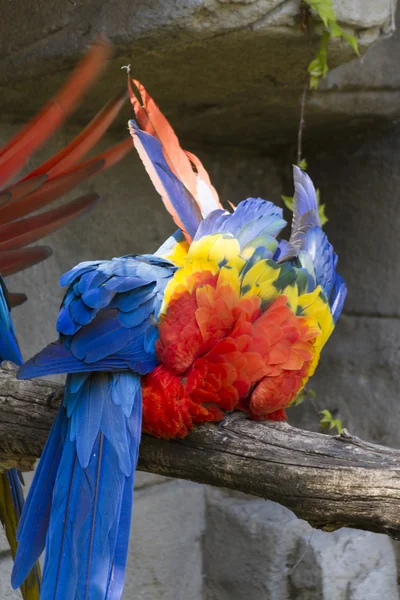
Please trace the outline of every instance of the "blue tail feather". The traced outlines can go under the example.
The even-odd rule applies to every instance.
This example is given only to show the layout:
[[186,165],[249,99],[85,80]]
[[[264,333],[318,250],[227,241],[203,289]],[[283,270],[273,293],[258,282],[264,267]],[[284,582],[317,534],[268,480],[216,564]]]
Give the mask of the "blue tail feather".
[[[105,600],[119,600],[122,594],[124,582],[129,542],[131,519],[133,504],[133,496],[135,471],[134,470],[132,476],[126,479],[122,498],[120,518],[118,525],[117,541],[113,565],[110,573],[106,597]],[[135,467],[138,459],[139,447],[134,441],[141,438],[142,407],[141,396],[136,403],[135,417],[129,420],[129,429],[132,441],[130,447],[131,461]],[[125,400],[129,400],[129,394],[122,395]],[[127,374],[120,374],[125,378]]]
[[134,482],[130,480],[135,477],[133,474],[132,477],[126,480],[122,499],[120,519],[118,525],[116,548],[114,556],[114,561],[110,572],[106,596],[104,600],[119,600],[122,594],[124,583],[127,558],[128,552],[132,510],[128,509],[133,506],[133,494]]
[[13,569],[12,584],[14,588],[20,587],[31,569],[40,556],[44,549],[47,529],[49,520],[53,489],[62,453],[62,444],[66,434],[66,425],[65,410],[62,406],[59,411],[46,444],[27,498],[24,510],[18,526],[17,537],[19,543]]
[[[65,398],[37,471],[28,500],[27,511],[20,528],[21,550],[13,571],[13,587],[17,586],[29,570],[32,561],[43,548],[46,534],[46,555],[41,592],[41,600],[60,600],[66,598],[81,598],[87,600],[103,600],[108,597],[117,600],[121,595],[128,547],[130,517],[132,509],[134,476],[141,434],[141,398],[140,377],[133,373],[91,373],[84,376],[72,374],[68,377]],[[63,442],[61,451],[56,444],[56,437]],[[113,401],[118,388],[118,405]],[[56,453],[59,460],[50,461]]]
[[94,445],[98,434],[103,413],[103,408],[105,404],[105,397],[108,393],[108,375],[101,372],[94,376],[89,377],[81,390],[79,400],[76,404],[76,429],[74,436],[70,436],[72,442],[76,437],[76,448],[80,463],[84,469],[88,467]]

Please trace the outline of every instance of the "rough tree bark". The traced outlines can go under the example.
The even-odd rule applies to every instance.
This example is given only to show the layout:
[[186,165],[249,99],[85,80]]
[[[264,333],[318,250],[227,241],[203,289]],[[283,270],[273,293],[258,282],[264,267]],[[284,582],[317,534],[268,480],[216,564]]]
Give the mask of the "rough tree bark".
[[[345,431],[339,436],[334,437],[295,429],[285,423],[258,423],[247,420],[239,412],[229,416],[220,424],[200,426],[184,440],[165,441],[143,435],[138,469],[146,471],[234,489],[278,502],[315,527],[332,530],[342,526],[359,528],[387,534],[394,538],[400,538],[400,451],[364,442]],[[0,468],[16,466],[24,470],[31,470],[42,449],[57,408],[54,398],[62,394],[62,386],[43,380],[17,381],[12,365],[4,362],[0,374]]]

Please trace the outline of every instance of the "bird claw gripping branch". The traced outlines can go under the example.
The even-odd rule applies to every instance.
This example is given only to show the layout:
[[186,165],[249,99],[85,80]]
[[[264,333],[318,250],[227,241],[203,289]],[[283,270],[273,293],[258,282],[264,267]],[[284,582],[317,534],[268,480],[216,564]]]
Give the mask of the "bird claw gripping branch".
[[122,592],[127,557],[135,471],[142,430],[163,438],[185,437],[197,423],[221,420],[226,412],[241,410],[255,419],[281,419],[317,366],[321,349],[329,337],[340,314],[346,293],[345,283],[336,272],[337,257],[320,225],[315,189],[308,175],[294,167],[295,192],[292,231],[289,241],[276,239],[285,224],[280,208],[257,197],[240,202],[232,214],[224,210],[199,158],[181,149],[176,134],[139,81],[131,81],[129,87],[135,118],[129,125],[135,146],[153,183],[179,229],[154,255],[130,255],[110,260],[83,262],[61,277],[61,285],[68,286],[56,325],[60,337],[21,367],[18,377],[25,378],[58,373],[68,373],[65,395],[37,469],[18,530],[19,544],[12,577],[13,587],[21,585],[36,560],[46,548],[41,600],[119,600]]
[[[104,107],[78,136],[59,152],[37,168],[21,177],[20,172],[30,158],[62,124],[77,105],[86,91],[96,80],[106,64],[112,48],[104,39],[95,43],[64,85],[47,105],[0,150],[0,273],[6,276],[31,266],[47,258],[52,252],[48,246],[26,247],[31,243],[60,228],[92,207],[98,200],[97,194],[91,193],[56,208],[31,216],[26,215],[44,208],[88,178],[104,170],[122,158],[130,149],[131,144],[126,140],[89,160],[82,160],[105,132],[119,111],[127,96],[126,91],[121,92]],[[16,468],[0,474],[0,519],[4,526],[13,557],[17,551],[16,531],[24,502],[19,474]],[[0,359],[22,364],[22,360],[10,314],[11,307],[19,305],[27,299],[23,293],[9,293],[0,275]],[[32,569],[21,587],[21,593],[25,600],[38,600],[40,591],[40,566],[32,564]]]

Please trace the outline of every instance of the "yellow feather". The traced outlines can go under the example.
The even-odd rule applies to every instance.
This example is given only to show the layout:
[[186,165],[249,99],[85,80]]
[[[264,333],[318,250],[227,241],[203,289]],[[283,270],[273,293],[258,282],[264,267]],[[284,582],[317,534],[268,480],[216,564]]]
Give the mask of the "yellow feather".
[[274,285],[279,277],[281,270],[273,267],[265,260],[261,260],[252,267],[245,275],[242,282],[242,290],[245,292],[243,296],[258,296],[264,304],[269,304],[275,300],[280,294],[275,285]]
[[177,291],[181,291],[181,285],[191,293],[197,278],[191,276],[200,272],[211,272],[214,276],[220,269],[220,265],[224,264],[238,272],[246,262],[239,257],[240,247],[239,242],[234,238],[225,234],[215,234],[206,236],[192,243],[188,253],[183,263],[182,268],[177,271],[172,279],[167,286],[164,295],[164,300],[161,312],[165,311],[166,306]]
[[298,288],[296,284],[292,285],[287,285],[281,293],[281,295],[285,295],[287,299],[287,303],[290,308],[292,312],[296,313],[298,305]]
[[278,278],[280,271],[279,269],[275,269],[270,266],[266,260],[261,260],[248,270],[243,279],[242,284],[242,288],[248,288],[256,287],[257,284],[262,283],[267,283],[275,281]]
[[13,504],[9,482],[6,473],[2,472],[0,475],[0,521],[2,522],[13,556],[15,556],[17,546],[16,537],[15,538],[18,520]]
[[[9,480],[5,472],[0,473],[0,520],[3,525],[11,550],[13,559],[16,553],[18,543],[16,539],[16,534],[19,518],[13,503]],[[40,575],[40,567],[38,562],[30,572],[20,589],[23,600],[39,600],[40,596],[40,589],[39,585]]]
[[189,249],[189,243],[185,240],[183,241],[177,242],[173,249],[166,255],[161,256],[171,261],[175,266],[179,267],[183,266],[187,256]]
[[315,355],[311,363],[310,368],[309,377],[314,373],[319,361],[320,353],[327,340],[328,340],[334,328],[334,324],[329,306],[322,294],[322,289],[319,285],[313,292],[300,296],[298,300],[298,305],[297,314],[298,314],[313,318],[318,324],[321,330],[321,334],[316,339],[314,345]]
[[240,294],[240,280],[238,271],[234,268],[227,267],[223,267],[220,271],[217,284],[217,290],[223,285],[229,285],[238,297]]

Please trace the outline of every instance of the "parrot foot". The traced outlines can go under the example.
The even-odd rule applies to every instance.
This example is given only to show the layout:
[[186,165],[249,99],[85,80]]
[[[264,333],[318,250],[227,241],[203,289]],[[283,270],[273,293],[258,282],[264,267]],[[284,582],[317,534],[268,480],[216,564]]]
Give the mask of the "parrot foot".
[[63,388],[59,388],[48,395],[46,402],[46,406],[50,409],[54,408],[54,404],[58,404],[62,401],[64,394],[64,390]]

